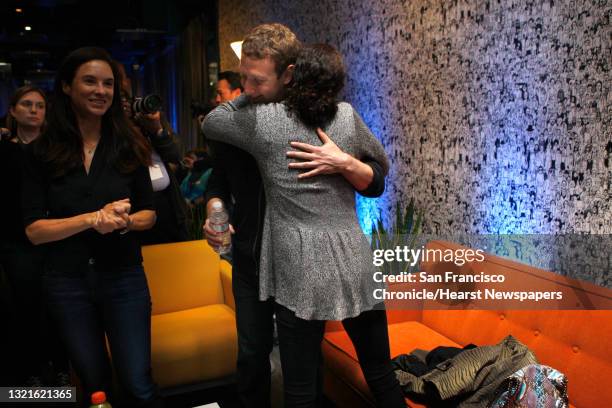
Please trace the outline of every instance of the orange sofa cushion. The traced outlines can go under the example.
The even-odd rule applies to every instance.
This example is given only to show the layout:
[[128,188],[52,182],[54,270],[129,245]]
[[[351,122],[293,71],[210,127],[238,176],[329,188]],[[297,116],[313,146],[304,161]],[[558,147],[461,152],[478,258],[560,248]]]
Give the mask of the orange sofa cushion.
[[235,316],[233,310],[226,305],[218,304],[176,312],[152,316],[151,330],[152,334],[152,365],[154,369],[153,375],[158,385],[163,388],[221,378],[233,374],[235,370],[237,351],[237,335],[235,327]]

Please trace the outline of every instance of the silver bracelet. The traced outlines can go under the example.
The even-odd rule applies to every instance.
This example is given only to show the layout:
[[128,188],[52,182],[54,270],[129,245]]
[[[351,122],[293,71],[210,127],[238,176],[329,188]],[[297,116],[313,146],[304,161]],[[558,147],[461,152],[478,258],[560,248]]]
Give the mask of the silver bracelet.
[[97,227],[100,221],[101,215],[101,211],[99,210],[97,211],[96,212],[96,217],[94,223],[94,227]]
[[132,224],[131,217],[130,219],[128,215],[128,222],[126,228],[120,231],[120,235],[123,235],[129,232]]

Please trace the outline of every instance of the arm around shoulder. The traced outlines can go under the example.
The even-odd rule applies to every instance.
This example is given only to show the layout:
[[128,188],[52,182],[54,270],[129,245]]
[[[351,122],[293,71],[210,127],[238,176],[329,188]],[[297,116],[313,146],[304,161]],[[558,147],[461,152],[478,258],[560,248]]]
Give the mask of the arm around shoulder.
[[232,101],[224,103],[217,107],[205,117],[202,123],[202,131],[207,139],[213,140],[230,144],[250,152],[254,146],[253,136],[257,133],[253,131],[256,124],[255,108],[248,103],[248,98],[244,94]]

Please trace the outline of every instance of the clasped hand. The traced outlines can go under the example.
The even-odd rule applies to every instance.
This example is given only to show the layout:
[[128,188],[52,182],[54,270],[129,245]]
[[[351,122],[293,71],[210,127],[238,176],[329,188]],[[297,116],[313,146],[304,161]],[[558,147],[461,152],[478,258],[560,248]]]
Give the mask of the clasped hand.
[[114,231],[118,229],[125,229],[129,227],[130,223],[129,215],[131,208],[130,200],[127,198],[106,204],[103,208],[97,211],[95,217],[96,217],[92,227],[101,234],[106,234]]

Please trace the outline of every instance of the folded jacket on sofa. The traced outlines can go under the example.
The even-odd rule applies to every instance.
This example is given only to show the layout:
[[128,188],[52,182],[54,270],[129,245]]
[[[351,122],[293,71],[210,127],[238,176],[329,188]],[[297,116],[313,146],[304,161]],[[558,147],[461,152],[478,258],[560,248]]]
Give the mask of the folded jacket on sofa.
[[431,371],[424,375],[418,377],[405,371],[395,370],[399,381],[405,394],[416,401],[435,406],[453,406],[464,408],[488,407],[498,395],[499,389],[505,380],[520,369],[529,365],[537,363],[535,355],[523,344],[512,336],[508,336],[496,345],[478,347],[463,351],[454,357],[439,364]]

